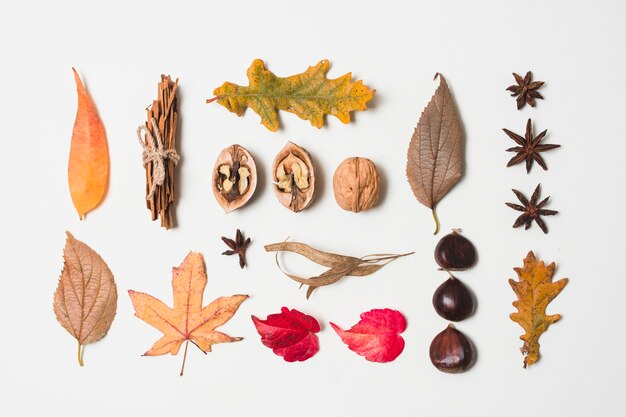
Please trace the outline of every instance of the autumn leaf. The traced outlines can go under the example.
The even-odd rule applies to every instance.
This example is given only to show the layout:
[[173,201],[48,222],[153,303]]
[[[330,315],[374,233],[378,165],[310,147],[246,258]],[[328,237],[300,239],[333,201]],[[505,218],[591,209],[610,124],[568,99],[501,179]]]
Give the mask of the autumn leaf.
[[277,110],[283,110],[297,115],[302,119],[310,121],[311,125],[320,128],[324,125],[324,115],[330,114],[335,116],[344,123],[350,123],[350,111],[367,109],[366,103],[372,98],[375,92],[360,81],[352,82],[352,74],[348,73],[336,79],[326,79],[330,64],[328,60],[322,60],[317,65],[310,67],[303,73],[284,78],[278,77],[266,69],[263,60],[255,59],[247,72],[250,86],[241,86],[228,82],[214,90],[215,97],[206,102],[216,101],[230,111],[241,117],[249,106],[261,117],[261,123],[271,131],[277,131],[279,127]]
[[509,283],[519,300],[513,302],[513,306],[517,308],[518,312],[510,314],[510,318],[521,326],[526,333],[519,338],[524,341],[521,351],[524,356],[524,368],[537,362],[540,356],[538,339],[550,326],[561,318],[560,314],[546,315],[546,307],[562,290],[568,282],[568,278],[564,278],[552,283],[552,279],[556,264],[553,262],[546,266],[543,261],[538,261],[531,250],[525,259],[523,268],[514,268],[519,278],[517,282],[509,278]]
[[463,164],[463,136],[461,124],[454,100],[451,94],[446,81],[442,75],[436,73],[435,78],[440,77],[440,84],[435,93],[421,115],[410,142],[407,155],[407,165],[406,172],[409,183],[416,198],[420,203],[431,209],[436,224],[435,235],[439,229],[439,222],[436,215],[436,205],[460,178],[462,174]]
[[272,349],[275,354],[284,358],[286,362],[304,361],[316,354],[319,349],[318,339],[315,334],[321,330],[318,321],[313,317],[294,309],[291,310],[286,307],[281,307],[281,313],[269,315],[266,320],[262,320],[252,315],[252,320],[261,338],[262,343],[267,347]]
[[85,89],[76,70],[73,68],[78,94],[78,107],[72,135],[68,168],[68,180],[71,197],[80,218],[84,219],[85,215],[99,204],[104,196],[107,185],[109,173],[109,158],[107,140],[104,126],[92,101]]
[[[281,242],[264,246],[265,252],[276,252],[276,263],[279,268],[286,276],[302,285],[308,285],[306,296],[307,300],[317,288],[334,284],[346,276],[366,276],[375,273],[389,263],[399,258],[414,254],[414,252],[402,254],[373,254],[358,258],[326,252],[315,249],[308,245],[297,242]],[[326,271],[316,276],[310,277],[302,277],[286,272],[281,266],[278,260],[278,252],[290,252],[298,254],[305,257],[318,265],[328,267]]]
[[351,350],[364,357],[369,361],[383,363],[393,361],[402,353],[405,344],[404,340],[400,335],[406,328],[406,319],[399,311],[388,309],[375,309],[361,314],[361,320],[349,330],[343,330],[335,324],[331,322],[330,324],[343,341]]
[[64,252],[64,264],[54,297],[53,308],[57,321],[78,341],[78,363],[83,367],[83,356],[84,346],[99,340],[106,335],[116,314],[117,302],[117,289],[111,272],[102,258],[92,249],[84,243],[74,238],[68,231]]
[[183,362],[180,375],[183,375],[189,340],[205,353],[210,352],[213,344],[240,341],[242,337],[232,337],[214,330],[230,320],[237,310],[242,302],[247,299],[248,295],[235,295],[228,297],[221,297],[202,308],[203,293],[207,283],[204,259],[200,253],[190,252],[178,268],[173,268],[172,286],[173,290],[174,307],[170,308],[158,299],[147,294],[130,290],[128,291],[135,310],[135,316],[161,331],[163,335],[143,356],[151,356],[163,355],[169,353],[173,355],[177,354],[183,342],[186,342]]

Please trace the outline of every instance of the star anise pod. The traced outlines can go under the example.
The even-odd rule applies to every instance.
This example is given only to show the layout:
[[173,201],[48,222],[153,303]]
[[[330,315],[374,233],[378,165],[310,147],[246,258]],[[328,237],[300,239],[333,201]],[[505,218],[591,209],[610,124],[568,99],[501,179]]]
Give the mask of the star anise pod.
[[523,206],[516,204],[507,202],[506,205],[515,210],[523,212],[516,220],[512,228],[516,228],[525,223],[525,229],[528,229],[531,225],[532,221],[534,220],[544,233],[548,233],[547,227],[541,217],[543,215],[553,215],[558,214],[558,211],[545,209],[543,208],[547,203],[550,197],[550,195],[537,204],[540,191],[540,184],[538,184],[531,197],[530,202],[520,191],[513,189],[512,191],[523,205]]
[[527,102],[533,108],[535,105],[535,99],[543,99],[543,97],[537,90],[544,85],[544,81],[532,81],[532,75],[531,71],[528,71],[524,78],[514,72],[513,75],[518,85],[512,85],[505,89],[512,92],[511,96],[516,97],[517,105],[518,110],[524,107]]
[[239,264],[242,269],[246,266],[246,260],[245,256],[247,247],[251,243],[251,239],[249,238],[244,239],[242,232],[237,228],[235,240],[230,239],[222,236],[221,238],[223,241],[230,249],[223,252],[222,255],[226,255],[228,256],[236,254],[239,256]]
[[510,138],[520,146],[513,147],[505,150],[509,152],[516,152],[517,154],[507,163],[507,167],[518,164],[525,159],[527,173],[529,173],[534,160],[545,170],[547,170],[546,164],[540,153],[546,151],[560,147],[562,145],[554,144],[540,144],[547,132],[547,130],[545,130],[535,137],[533,137],[532,120],[529,118],[527,122],[525,137],[523,137],[505,128],[503,130],[507,135]]

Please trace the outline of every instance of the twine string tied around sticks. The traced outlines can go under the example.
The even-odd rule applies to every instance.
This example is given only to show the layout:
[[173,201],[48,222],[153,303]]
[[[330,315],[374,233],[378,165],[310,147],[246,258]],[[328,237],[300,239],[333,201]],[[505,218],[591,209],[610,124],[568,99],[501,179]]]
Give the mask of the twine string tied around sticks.
[[154,133],[154,137],[149,129],[144,125],[139,126],[137,130],[137,134],[139,142],[143,149],[142,157],[144,166],[149,163],[153,163],[152,186],[146,198],[149,201],[153,196],[157,187],[163,185],[165,177],[165,160],[169,159],[176,165],[180,158],[175,149],[164,149],[160,132],[156,120],[151,117],[151,122]]

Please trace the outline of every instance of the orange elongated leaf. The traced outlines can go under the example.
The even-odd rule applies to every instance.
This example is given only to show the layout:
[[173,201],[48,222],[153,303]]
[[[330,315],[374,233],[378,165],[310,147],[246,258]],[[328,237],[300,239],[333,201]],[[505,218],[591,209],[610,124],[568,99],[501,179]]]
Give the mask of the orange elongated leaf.
[[266,69],[263,60],[255,59],[247,71],[250,86],[241,86],[227,82],[214,90],[214,98],[207,100],[207,103],[214,101],[241,117],[249,106],[261,117],[261,123],[271,131],[277,131],[279,127],[278,110],[283,110],[295,114],[302,119],[309,120],[314,127],[321,128],[324,124],[324,116],[328,114],[333,115],[346,124],[350,122],[350,111],[367,110],[366,104],[376,93],[360,81],[353,82],[351,72],[336,79],[327,79],[326,75],[330,67],[329,60],[323,60],[314,66],[310,67],[303,73],[288,77],[279,77]]
[[68,168],[68,180],[71,197],[74,205],[81,219],[99,204],[103,198],[107,187],[109,172],[109,159],[107,139],[104,127],[93,102],[84,87],[76,70],[73,68],[78,95],[78,107],[72,135]]
[[406,172],[409,183],[416,198],[419,202],[432,210],[436,225],[435,234],[439,231],[439,224],[436,214],[436,205],[459,180],[462,174],[463,164],[463,138],[462,127],[455,103],[444,77],[436,73],[435,78],[440,77],[440,84],[435,93],[421,115],[410,142],[407,155],[407,165]]
[[242,337],[232,337],[215,329],[230,320],[237,310],[242,302],[247,299],[248,295],[235,295],[228,297],[220,297],[202,308],[203,295],[207,282],[204,259],[200,253],[190,252],[178,268],[173,268],[172,284],[174,301],[174,307],[170,308],[158,299],[147,294],[129,290],[129,295],[135,309],[135,316],[161,331],[163,335],[143,356],[155,356],[169,353],[173,355],[177,354],[183,342],[187,342],[180,375],[183,375],[187,349],[189,340],[205,353],[210,352],[213,344],[240,341]]
[[64,266],[54,296],[53,308],[57,320],[78,342],[78,363],[83,366],[82,360],[84,345],[92,343],[104,337],[108,331],[116,314],[117,302],[117,289],[111,272],[102,258],[92,249],[84,243],[74,238],[68,231],[64,255]]
[[514,268],[519,278],[517,282],[509,278],[509,283],[519,300],[513,302],[513,306],[517,308],[518,312],[510,314],[510,318],[521,326],[526,333],[519,338],[524,341],[521,351],[524,356],[524,368],[537,362],[540,356],[538,339],[548,328],[552,324],[561,318],[561,314],[546,315],[546,307],[562,290],[568,282],[568,278],[564,278],[552,283],[552,279],[556,264],[553,262],[546,266],[543,261],[538,261],[534,254],[531,250],[525,259],[523,268]]

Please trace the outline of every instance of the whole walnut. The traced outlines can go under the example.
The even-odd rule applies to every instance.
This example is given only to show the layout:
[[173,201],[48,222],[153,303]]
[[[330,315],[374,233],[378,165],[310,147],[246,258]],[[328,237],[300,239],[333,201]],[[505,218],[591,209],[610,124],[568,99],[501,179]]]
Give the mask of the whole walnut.
[[378,202],[380,191],[380,177],[375,164],[367,158],[353,157],[346,159],[339,165],[334,174],[333,181],[333,186],[335,198],[339,206],[346,210],[354,212],[358,212],[372,208]]

